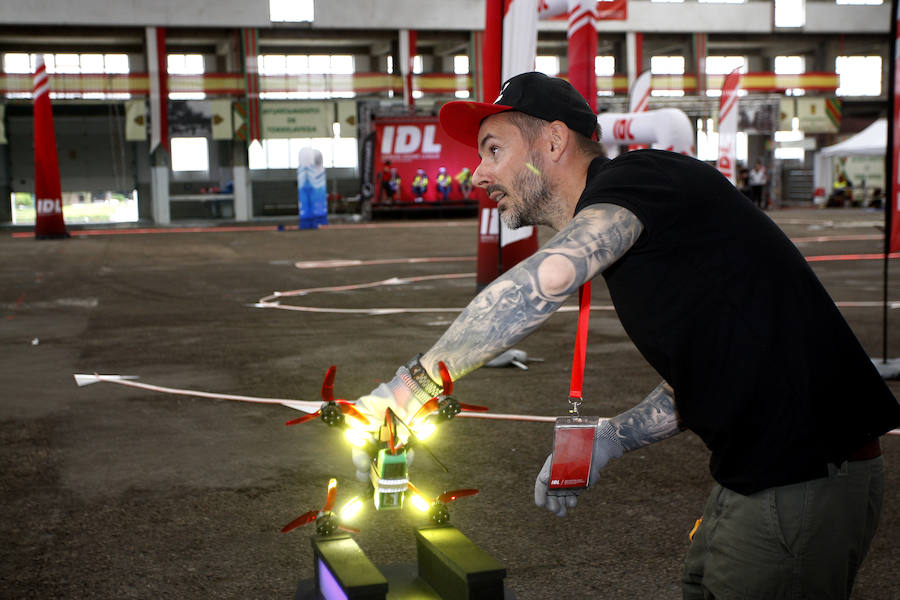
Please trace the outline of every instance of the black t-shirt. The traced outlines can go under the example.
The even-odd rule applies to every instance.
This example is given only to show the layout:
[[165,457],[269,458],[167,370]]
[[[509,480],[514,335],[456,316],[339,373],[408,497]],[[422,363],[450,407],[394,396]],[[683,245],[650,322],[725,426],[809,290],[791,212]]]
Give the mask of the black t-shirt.
[[612,160],[600,158],[592,162],[576,212],[597,202],[620,205],[638,216],[645,229],[633,247],[603,273],[619,317],[629,336],[646,359],[673,388],[682,423],[699,435],[712,452],[709,469],[720,484],[744,494],[826,475],[829,462],[840,462],[864,444],[900,424],[900,407],[830,297],[796,247],[773,222],[712,167],[695,159],[660,150],[631,151]]

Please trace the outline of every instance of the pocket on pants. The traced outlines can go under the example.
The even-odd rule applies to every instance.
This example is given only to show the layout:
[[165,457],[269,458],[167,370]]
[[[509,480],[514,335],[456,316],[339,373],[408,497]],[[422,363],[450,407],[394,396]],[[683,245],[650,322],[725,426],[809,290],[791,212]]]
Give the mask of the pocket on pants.
[[808,481],[795,484],[773,488],[768,490],[773,521],[776,527],[776,534],[785,551],[792,556],[796,557],[803,553],[806,541],[804,533],[808,525],[811,506],[815,493],[813,488],[815,482]]

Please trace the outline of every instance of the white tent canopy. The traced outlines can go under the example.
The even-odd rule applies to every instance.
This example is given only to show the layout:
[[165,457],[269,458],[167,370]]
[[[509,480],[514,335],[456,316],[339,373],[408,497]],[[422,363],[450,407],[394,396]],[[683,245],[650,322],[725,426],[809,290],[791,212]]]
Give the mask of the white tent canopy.
[[814,165],[814,179],[816,188],[824,188],[827,195],[831,188],[833,173],[833,157],[856,156],[885,156],[887,145],[887,120],[883,118],[877,120],[856,135],[836,144],[822,148],[816,155]]

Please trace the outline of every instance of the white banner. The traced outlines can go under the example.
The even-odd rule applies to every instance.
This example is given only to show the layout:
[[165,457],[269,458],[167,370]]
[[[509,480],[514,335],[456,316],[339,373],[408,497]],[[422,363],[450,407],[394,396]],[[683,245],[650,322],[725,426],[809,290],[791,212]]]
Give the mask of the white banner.
[[537,38],[538,4],[537,0],[510,0],[505,10],[503,25],[502,69],[501,73],[503,82],[516,75],[534,70],[534,62],[536,54]]
[[732,184],[736,184],[736,151],[738,116],[738,91],[740,84],[740,73],[738,68],[727,76],[723,85],[719,111],[718,135],[719,141],[719,151],[717,163],[717,168]]

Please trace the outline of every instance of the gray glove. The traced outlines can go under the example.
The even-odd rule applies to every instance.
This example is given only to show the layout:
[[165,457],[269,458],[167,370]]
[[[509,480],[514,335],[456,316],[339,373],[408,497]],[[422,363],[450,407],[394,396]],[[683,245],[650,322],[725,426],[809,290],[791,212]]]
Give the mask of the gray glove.
[[[548,486],[549,482],[553,455],[549,454],[535,482],[534,497],[537,506],[546,508],[560,517],[566,516],[567,510],[576,507],[578,490],[550,490]],[[623,449],[614,428],[607,419],[602,419],[595,429],[590,475],[588,486],[592,486],[610,459],[621,457],[623,453]]]
[[388,383],[379,385],[370,394],[360,397],[354,406],[370,420],[370,424],[366,429],[376,432],[383,421],[386,408],[391,408],[398,418],[409,424],[410,419],[423,404],[441,393],[443,387],[432,380],[419,362],[419,354],[397,370],[394,378]]

